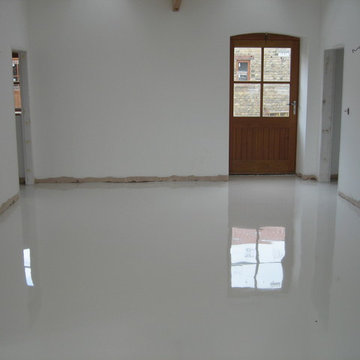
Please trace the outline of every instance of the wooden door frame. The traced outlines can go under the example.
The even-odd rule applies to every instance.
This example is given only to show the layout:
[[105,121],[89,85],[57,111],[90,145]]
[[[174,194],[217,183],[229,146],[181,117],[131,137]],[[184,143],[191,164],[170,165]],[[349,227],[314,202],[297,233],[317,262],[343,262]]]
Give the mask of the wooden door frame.
[[[295,100],[296,102],[295,129],[295,136],[293,146],[291,147],[292,155],[291,159],[293,166],[293,174],[296,170],[297,137],[297,135],[299,100],[298,102],[299,94],[299,71],[300,49],[300,39],[301,38],[287,35],[267,33],[250,33],[246,34],[236,35],[230,37],[230,61],[229,84],[229,92],[230,96],[229,107],[229,162],[228,160],[229,168],[229,174],[231,174],[230,170],[231,166],[230,162],[231,160],[231,124],[234,117],[233,114],[233,104],[234,62],[234,44],[237,40],[242,42],[242,46],[257,47],[264,47],[264,41],[278,41],[285,42],[287,41],[292,44],[297,43],[296,47],[290,46],[293,48],[292,59],[292,68],[295,70],[291,72],[290,84],[291,83],[296,80],[297,86],[291,89],[291,94],[290,103]],[[261,94],[261,109],[262,105],[263,94]],[[262,58],[262,68],[264,66]],[[264,81],[261,78],[261,83]]]

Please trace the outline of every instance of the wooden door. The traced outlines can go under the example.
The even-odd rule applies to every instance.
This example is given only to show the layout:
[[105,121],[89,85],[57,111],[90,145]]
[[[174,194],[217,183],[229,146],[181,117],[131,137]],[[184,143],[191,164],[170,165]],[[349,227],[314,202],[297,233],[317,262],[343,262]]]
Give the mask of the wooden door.
[[272,34],[247,34],[231,37],[230,46],[230,162],[230,174],[286,174],[295,172],[297,127],[299,60],[299,39],[294,37]]

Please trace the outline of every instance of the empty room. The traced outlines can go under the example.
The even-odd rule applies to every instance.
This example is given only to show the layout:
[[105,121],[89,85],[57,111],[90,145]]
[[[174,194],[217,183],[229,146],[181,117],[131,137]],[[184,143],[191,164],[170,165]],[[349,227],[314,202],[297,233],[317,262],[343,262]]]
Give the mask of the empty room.
[[102,360],[106,359],[147,360],[356,360],[360,359],[360,140],[360,1],[351,0],[0,0],[0,360]]

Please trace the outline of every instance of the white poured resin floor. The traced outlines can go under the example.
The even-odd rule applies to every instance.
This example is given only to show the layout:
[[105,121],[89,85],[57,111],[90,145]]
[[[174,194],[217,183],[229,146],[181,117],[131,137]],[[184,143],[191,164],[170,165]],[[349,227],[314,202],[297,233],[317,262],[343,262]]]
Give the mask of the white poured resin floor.
[[0,360],[105,360],[109,359],[132,360],[360,360],[360,210],[338,196],[336,184],[323,184],[303,181],[293,177],[232,177],[229,183],[205,183],[93,184],[44,185],[22,188],[20,201],[0,217]]

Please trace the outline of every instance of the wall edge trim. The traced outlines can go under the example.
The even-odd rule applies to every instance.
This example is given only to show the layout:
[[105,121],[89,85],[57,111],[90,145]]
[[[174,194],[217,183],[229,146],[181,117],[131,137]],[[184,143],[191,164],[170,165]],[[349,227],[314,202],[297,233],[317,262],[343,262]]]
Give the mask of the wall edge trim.
[[113,183],[133,183],[156,182],[174,182],[205,181],[212,181],[210,182],[222,181],[226,182],[230,179],[228,175],[204,176],[179,176],[173,175],[168,177],[146,176],[124,177],[87,177],[83,178],[69,177],[35,178],[35,184],[50,183]]
[[6,201],[4,203],[0,205],[0,215],[4,213],[5,211],[19,200],[19,193],[17,193],[17,194],[13,196]]
[[344,194],[345,193],[339,192],[338,191],[338,195],[342,198],[346,200],[356,207],[359,208],[360,208],[360,200],[356,200],[353,198]]

